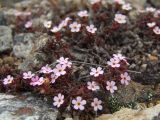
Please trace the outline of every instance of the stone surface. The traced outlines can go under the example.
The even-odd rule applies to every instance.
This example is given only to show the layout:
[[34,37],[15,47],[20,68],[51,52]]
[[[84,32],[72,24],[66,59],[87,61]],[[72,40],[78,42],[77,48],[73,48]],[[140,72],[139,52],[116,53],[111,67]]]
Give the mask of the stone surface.
[[58,112],[56,111],[47,104],[47,102],[39,98],[33,97],[30,93],[19,96],[16,96],[4,94],[0,93],[0,120],[56,120]]
[[33,49],[35,36],[33,33],[20,33],[22,34],[18,34],[14,37],[13,46],[14,44],[13,48],[13,52],[16,57],[27,58],[27,56],[31,53],[32,47]]
[[105,114],[97,118],[96,120],[151,120],[157,116],[159,115],[160,111],[160,104],[159,104],[155,106],[150,108],[147,108],[143,110],[134,110],[126,108],[124,108],[117,112],[112,114]]
[[24,59],[23,63],[20,64],[19,67],[20,70],[25,71],[32,70],[33,68],[42,66],[45,62],[48,57],[45,53],[41,52],[38,51],[45,46],[49,38],[50,37],[46,34],[40,34],[38,35],[37,33],[36,37],[37,36],[35,40],[35,43],[33,49],[31,49],[31,53],[28,55],[26,59]]
[[4,52],[5,51],[13,49],[12,48],[13,41],[12,38],[12,29],[10,27],[4,26],[0,26],[0,52]]

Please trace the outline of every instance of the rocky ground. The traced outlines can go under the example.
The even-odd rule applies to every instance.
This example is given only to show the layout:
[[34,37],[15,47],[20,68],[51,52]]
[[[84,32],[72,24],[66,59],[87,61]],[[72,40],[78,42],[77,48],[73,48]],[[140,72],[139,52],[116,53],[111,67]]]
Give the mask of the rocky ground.
[[[132,70],[142,72],[141,74],[137,73],[133,73],[132,77],[133,81],[129,86],[120,89],[115,95],[123,102],[131,102],[138,99],[139,103],[135,107],[139,110],[123,109],[113,114],[105,115],[100,116],[97,120],[121,120],[142,120],[160,120],[160,101],[159,103],[160,95],[160,43],[155,43],[152,41],[145,41],[134,33],[133,31],[128,31],[127,36],[120,46],[116,46],[112,45],[108,46],[105,51],[111,51],[111,53],[108,53],[108,59],[111,54],[120,51],[129,59],[131,65],[129,69]],[[51,10],[51,3],[46,0],[25,0],[21,2],[16,0],[17,3],[3,2],[0,1],[1,6],[0,13],[0,63],[1,67],[0,70],[1,76],[5,76],[8,71],[17,73],[20,71],[32,70],[36,70],[39,68],[49,59],[47,54],[39,51],[41,49],[45,46],[48,40],[50,39],[48,35],[39,31],[34,32],[21,29],[21,31],[17,30],[16,19],[14,14],[17,10],[21,10],[25,9],[29,11],[30,9],[34,15],[33,22],[34,28],[41,28],[44,20],[51,19],[55,15],[56,18],[55,12]],[[49,104],[47,100],[29,93],[24,93],[21,95],[12,95],[1,93],[0,96],[0,120],[56,120],[58,115],[58,111],[53,109]],[[77,60],[82,60],[87,57],[87,58],[98,59],[98,55],[97,57],[92,54],[88,54],[87,50],[82,48],[73,47],[72,51],[74,55]],[[153,5],[155,7],[160,7],[160,0],[126,0],[133,3],[135,9],[140,9],[149,4]],[[148,98],[148,94],[154,93],[154,98]],[[74,4],[77,5],[79,4],[79,0],[76,0]],[[134,19],[134,12],[132,12],[130,16]],[[36,16],[37,11],[40,14]],[[65,120],[71,120],[69,117]],[[93,51],[89,51],[89,53],[93,53]],[[99,62],[103,63],[103,60]]]

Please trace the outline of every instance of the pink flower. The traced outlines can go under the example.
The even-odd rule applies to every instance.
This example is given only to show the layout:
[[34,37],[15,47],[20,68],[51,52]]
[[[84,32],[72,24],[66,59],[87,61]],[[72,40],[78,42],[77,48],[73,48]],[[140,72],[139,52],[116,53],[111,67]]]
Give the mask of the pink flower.
[[34,86],[38,85],[38,86],[42,85],[45,81],[43,77],[40,77],[40,78],[37,76],[36,76],[32,78],[30,84],[30,85]]
[[21,16],[22,14],[22,12],[18,11],[16,11],[14,15],[17,16]]
[[86,26],[87,31],[93,34],[97,31],[97,27],[96,29],[92,23],[90,26]]
[[74,105],[74,109],[76,110],[80,109],[78,110],[84,110],[84,105],[86,104],[86,100],[83,100],[82,97],[78,96],[79,97],[75,97],[77,98],[72,100],[72,104]]
[[32,72],[30,71],[23,73],[23,78],[26,79],[30,79],[36,74],[32,74]]
[[119,68],[120,66],[120,62],[119,64],[120,60],[117,58],[111,58],[110,61],[107,62],[107,64],[114,68]]
[[90,2],[92,5],[98,3],[102,1],[100,0],[90,0]]
[[155,12],[157,10],[155,8],[151,7],[147,7],[146,10],[148,12]]
[[114,20],[120,24],[123,24],[127,22],[126,20],[126,16],[121,14],[115,14],[115,16]]
[[85,11],[80,11],[76,14],[78,14],[78,16],[83,17],[88,17],[88,11],[84,10]]
[[61,21],[60,25],[59,23],[59,28],[62,28],[67,26],[69,21],[72,19],[69,17],[68,17]]
[[122,60],[126,62],[128,64],[129,64],[126,59],[126,57],[121,54],[117,53],[119,54],[113,54],[113,55],[115,59],[119,59],[121,61]]
[[71,28],[71,32],[79,32],[81,27],[81,24],[76,23],[78,22],[74,22],[68,26]]
[[4,86],[5,85],[10,84],[12,83],[14,78],[10,75],[8,75],[3,81]]
[[103,108],[101,104],[103,102],[100,100],[97,99],[99,98],[94,98],[92,103],[91,104],[91,105],[94,109],[94,111],[102,110]]
[[158,10],[156,10],[154,14],[154,17],[159,17],[160,15],[160,9]]
[[108,80],[107,83],[106,89],[112,93],[114,93],[115,90],[117,90],[117,86],[115,86],[115,82],[113,81],[109,82]]
[[54,33],[56,33],[60,31],[61,30],[61,26],[54,26],[50,31]]
[[102,74],[104,73],[104,72],[101,67],[96,68],[98,69],[94,68],[92,68],[90,74],[91,75],[95,77],[97,77]]
[[155,22],[150,22],[152,23],[147,23],[147,26],[150,28],[154,27],[156,24]]
[[57,61],[59,64],[64,65],[67,67],[71,68],[72,62],[67,60],[70,58],[68,58],[60,57]]
[[64,102],[64,94],[63,96],[60,92],[57,97],[56,95],[53,99],[54,100],[53,105],[59,108]]
[[87,88],[90,90],[95,91],[100,89],[100,87],[95,83],[97,82],[92,81],[94,82],[87,82],[87,86],[88,84]]
[[121,74],[121,84],[123,84],[128,85],[130,80],[131,80],[131,78],[126,71],[124,74]]
[[116,54],[113,54],[114,58],[116,58],[120,60],[126,60],[126,57],[122,56],[122,54],[118,54],[120,53]]
[[155,34],[160,35],[160,27],[156,26],[157,27],[154,27],[153,31]]
[[48,74],[52,72],[53,72],[51,68],[47,65],[45,66],[43,66],[40,71],[42,73]]
[[128,10],[126,11],[132,10],[132,8],[131,4],[127,3],[125,4],[123,4],[122,7],[123,10]]
[[33,23],[31,22],[33,21],[28,21],[27,23],[26,21],[25,28],[31,28]]
[[44,25],[45,28],[51,28],[52,24],[52,21],[44,21],[43,25]]
[[56,79],[58,78],[58,76],[54,74],[51,74],[51,83],[55,83]]
[[120,4],[121,5],[125,4],[125,1],[123,0],[114,0],[114,2]]
[[53,69],[54,74],[59,77],[59,76],[64,75],[66,74],[66,70],[65,72],[66,66],[64,65],[58,64],[57,63],[56,68]]

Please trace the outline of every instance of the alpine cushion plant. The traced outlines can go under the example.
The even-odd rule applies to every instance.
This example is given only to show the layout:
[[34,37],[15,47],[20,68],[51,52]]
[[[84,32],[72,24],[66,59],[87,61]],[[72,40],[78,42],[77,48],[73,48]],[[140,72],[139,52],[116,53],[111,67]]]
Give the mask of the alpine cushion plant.
[[136,27],[138,27],[139,33],[137,34],[140,34],[140,37],[144,37],[147,40],[154,39],[152,40],[159,41],[160,39],[160,27],[159,29],[160,23],[159,19],[160,17],[160,12],[157,11],[160,11],[152,7],[147,7],[145,11],[140,13],[139,14],[137,22]]
[[[73,61],[73,62],[67,58],[61,57],[52,64],[53,66],[47,64],[46,66],[42,66],[42,67],[38,72],[34,73],[30,71],[26,72],[24,72],[22,77],[24,81],[29,81],[29,85],[36,89],[42,94],[49,94],[54,95],[53,100],[53,105],[58,108],[60,108],[65,104],[64,106],[72,105],[70,107],[72,106],[74,110],[78,110],[82,111],[86,109],[87,111],[92,106],[95,112],[102,110],[103,106],[102,107],[102,102],[99,98],[95,98],[94,93],[102,92],[103,90],[106,94],[108,91],[112,94],[118,90],[118,77],[121,84],[128,85],[131,79],[127,72],[127,61],[125,57],[120,54],[114,54],[112,59],[116,59],[116,63],[114,64],[114,62],[110,64],[110,62],[108,62],[108,66],[103,67],[91,68],[90,74],[88,70],[88,75],[89,75],[91,79],[92,80],[84,83],[86,84],[81,84],[79,87],[79,84],[74,84],[77,82],[76,81],[72,79],[72,74],[70,74],[74,67],[78,61]],[[4,86],[8,86],[12,83],[14,78],[12,76],[8,75],[3,81]],[[107,73],[108,69],[110,69],[110,73]],[[108,75],[110,79],[106,79]],[[108,68],[107,71],[104,69]],[[118,64],[118,66],[114,66],[117,64]],[[90,107],[87,105],[90,104]],[[85,63],[88,64],[90,63]],[[67,96],[69,97],[64,97]]]
[[[93,9],[82,10],[71,15],[67,15],[62,19],[58,22],[54,23],[56,21],[47,20],[43,22],[44,30],[48,35],[50,39],[48,41],[45,47],[41,49],[41,52],[45,52],[48,56],[53,56],[57,59],[48,59],[47,63],[42,66],[39,70],[34,72],[28,71],[23,72],[23,75],[13,75],[14,79],[10,74],[3,81],[3,86],[6,88],[13,85],[21,86],[25,84],[27,87],[32,89],[38,93],[46,95],[52,97],[53,107],[55,107],[62,111],[68,110],[76,112],[82,111],[95,114],[95,115],[99,112],[105,110],[106,104],[106,99],[108,96],[108,94],[114,95],[118,90],[121,85],[125,86],[130,84],[131,78],[128,71],[128,66],[129,64],[126,57],[119,53],[117,54],[113,54],[112,58],[107,57],[103,57],[103,60],[100,61],[97,56],[110,56],[103,53],[95,51],[99,49],[105,50],[105,45],[110,45],[110,42],[116,41],[118,37],[123,38],[120,33],[127,31],[128,27],[128,12],[132,10],[132,5],[121,0],[115,0],[115,3],[111,5],[108,3],[108,7],[104,7],[102,0],[90,0],[89,6]],[[91,53],[97,57],[92,62],[88,60],[84,62],[75,57],[71,52],[76,46],[80,52],[84,48],[89,55]],[[145,24],[150,28],[157,34],[159,33],[159,30],[157,22],[149,21],[150,24]],[[82,70],[87,71],[87,75],[83,77],[83,72]],[[33,27],[28,22],[27,28]],[[81,73],[75,73],[80,69]],[[115,11],[111,14],[110,11]],[[120,41],[114,43],[115,45]],[[69,41],[67,45],[67,41]]]

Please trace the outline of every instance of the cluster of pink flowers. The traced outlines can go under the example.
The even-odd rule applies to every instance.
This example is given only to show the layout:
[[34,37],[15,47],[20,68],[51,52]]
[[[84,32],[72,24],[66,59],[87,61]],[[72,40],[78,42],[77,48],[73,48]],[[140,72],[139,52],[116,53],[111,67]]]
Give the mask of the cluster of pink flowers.
[[130,3],[127,3],[123,0],[114,0],[114,2],[120,5],[122,5],[122,9],[127,11],[132,10],[132,7]]
[[120,5],[124,5],[125,3],[125,1],[123,0],[114,0],[114,2],[120,4]]
[[87,10],[82,10],[84,11],[80,11],[76,14],[80,17],[88,17],[89,15]]
[[97,67],[99,68],[92,68],[90,74],[91,75],[95,77],[99,77],[98,76],[103,74],[104,72],[101,67]]
[[[72,100],[72,104],[74,109],[77,110],[81,110],[82,112],[85,108],[86,103],[87,105],[87,101],[82,99],[82,97],[78,96],[76,98]],[[63,96],[60,92],[57,97],[56,95],[53,99],[54,103],[53,101],[53,105],[57,107],[58,109],[64,102],[64,94]],[[103,108],[101,104],[102,104],[102,101],[97,98],[94,98],[92,103],[91,101],[91,106],[93,107],[94,111],[102,110]]]
[[31,20],[29,22],[28,20],[25,24],[25,28],[27,29],[31,28],[33,24]]
[[35,76],[36,77],[32,77],[31,80],[30,85],[34,86],[38,86],[42,85],[45,81],[43,77]]
[[111,60],[106,63],[113,68],[119,68],[121,66],[120,62],[123,61],[128,64],[128,63],[125,57],[123,56],[121,55],[123,54],[113,54],[113,58],[109,59]]
[[[48,76],[49,74],[50,83],[54,84],[59,77],[65,75],[67,72],[66,68],[71,68],[72,66],[72,62],[68,60],[70,59],[68,58],[60,57],[56,62],[54,69],[53,69],[48,65],[42,67],[39,72],[40,73]],[[42,77],[44,76],[38,77],[40,76],[36,75],[30,71],[23,73],[23,79],[26,80],[30,80],[30,85],[35,87],[36,86],[40,86],[47,82],[48,78]],[[80,96],[75,97],[77,98],[72,98],[71,102],[72,104],[73,109],[82,111],[84,110],[87,103],[87,101],[81,98],[83,97]],[[119,62],[124,61],[126,64],[127,62],[127,61],[125,57],[120,54],[113,54],[113,59],[112,57],[110,61],[108,61],[108,65],[109,65],[114,68],[116,67],[120,67],[121,63]],[[103,86],[97,81],[88,81],[85,87],[92,92],[96,92]],[[99,67],[95,68],[91,68],[90,75],[91,76],[92,76],[97,80],[102,77],[103,79],[104,72],[103,68]],[[56,96],[54,96],[53,101],[53,105],[58,108],[62,106],[65,101],[65,96],[62,94],[60,93]],[[92,109],[96,112],[103,109],[102,105],[102,101],[97,98],[93,98],[93,101],[89,105],[94,108]],[[116,85],[116,82],[112,80],[110,81],[107,80],[106,83],[106,90],[110,92],[112,94],[118,89]],[[125,72],[120,74],[120,83],[124,85],[128,85],[131,80],[131,77],[127,74],[129,73]],[[8,75],[7,78],[4,79],[3,82],[4,85],[10,84],[12,83],[14,78],[12,76]]]
[[160,27],[158,26],[156,26],[156,22],[150,22],[152,23],[147,23],[147,26],[152,29],[153,29],[153,31],[156,35],[160,35]]
[[[49,29],[49,28],[51,28],[50,30],[51,32],[56,33],[59,32],[63,27],[66,27],[71,19],[71,18],[67,17],[59,23],[59,25],[55,26],[52,27],[52,21],[44,21],[44,23],[43,22],[45,28]],[[52,27],[52,28],[51,27]]]
[[114,19],[117,23],[122,24],[124,24],[128,21],[126,21],[126,16],[121,14],[115,14],[115,18]]
[[93,5],[101,2],[101,0],[90,0],[90,3]]
[[153,28],[153,32],[158,35],[160,35],[160,27],[158,26],[156,26]]
[[8,75],[3,81],[4,86],[5,85],[10,84],[13,82],[14,78],[10,75]]

